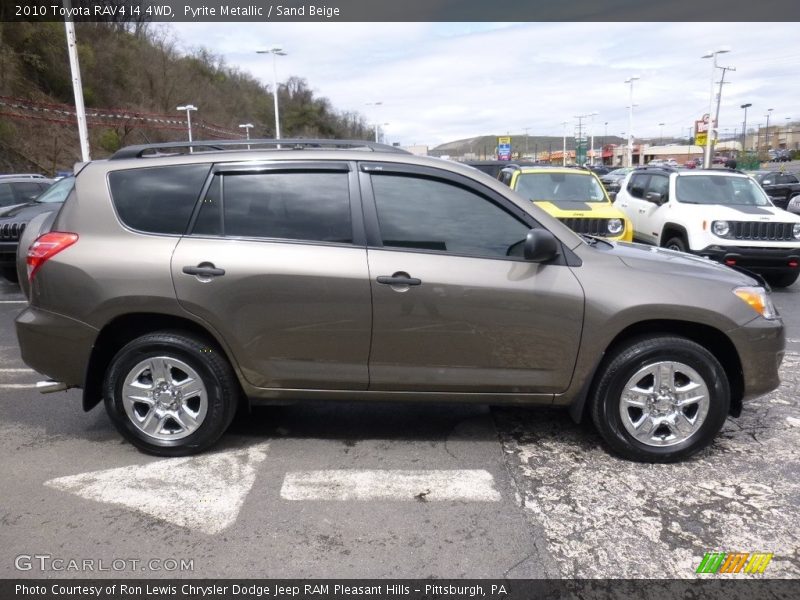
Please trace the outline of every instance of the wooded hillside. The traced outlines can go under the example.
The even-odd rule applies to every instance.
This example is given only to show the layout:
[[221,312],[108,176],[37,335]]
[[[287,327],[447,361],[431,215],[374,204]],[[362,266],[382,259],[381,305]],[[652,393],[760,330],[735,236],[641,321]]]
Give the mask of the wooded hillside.
[[[252,123],[251,137],[274,137],[273,91],[251,76],[225,64],[221,58],[204,49],[182,53],[168,28],[144,23],[76,23],[76,30],[92,158],[103,158],[124,145],[187,139],[186,115],[175,110],[179,104],[192,103],[200,109],[192,115],[194,139],[244,138],[238,123]],[[64,23],[0,23],[0,173],[36,171],[51,174],[58,170],[70,170],[80,154]],[[293,77],[278,84],[282,137],[329,137],[370,139],[370,131],[361,114],[336,111],[327,99],[315,97],[305,80]]]

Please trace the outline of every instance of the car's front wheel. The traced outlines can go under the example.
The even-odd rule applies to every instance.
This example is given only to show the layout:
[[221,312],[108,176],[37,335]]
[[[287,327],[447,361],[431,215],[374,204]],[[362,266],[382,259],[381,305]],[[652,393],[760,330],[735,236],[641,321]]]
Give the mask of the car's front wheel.
[[180,332],[158,332],[136,338],[121,349],[111,361],[104,380],[104,398],[106,409],[113,423],[123,436],[138,448],[148,453],[161,456],[181,456],[201,452],[217,441],[231,423],[237,406],[238,388],[234,374],[226,358],[214,347],[193,335]]
[[600,371],[591,407],[593,421],[604,439],[617,454],[631,460],[646,462],[672,462],[688,457],[709,445],[724,423],[730,407],[730,390],[725,371],[715,356],[701,345],[682,337],[660,335],[630,341],[611,354]]
[[769,274],[764,276],[766,280],[771,286],[781,288],[788,287],[795,283],[800,275],[799,271],[790,272],[775,274]]

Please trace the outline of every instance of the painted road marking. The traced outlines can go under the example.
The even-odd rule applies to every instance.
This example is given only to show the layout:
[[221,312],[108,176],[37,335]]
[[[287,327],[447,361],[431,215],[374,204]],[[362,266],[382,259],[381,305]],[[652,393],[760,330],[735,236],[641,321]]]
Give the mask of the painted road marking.
[[281,491],[281,498],[288,500],[321,500],[332,501],[354,500],[435,501],[459,501],[496,502],[501,500],[501,494],[495,489],[493,476],[485,470],[323,470],[315,471],[289,472],[285,477]]
[[36,387],[35,383],[30,384],[0,384],[0,388],[5,389],[31,389]]
[[0,373],[35,373],[35,371],[31,369],[25,368],[0,368]]
[[0,300],[0,304],[28,304],[28,302],[24,300],[16,301]]
[[248,448],[192,457],[161,460],[144,465],[136,465],[86,473],[49,480],[44,485],[90,500],[113,504],[137,511],[167,522],[213,535],[229,527],[235,522],[243,503],[255,480],[257,466],[266,459],[269,444],[263,443]]

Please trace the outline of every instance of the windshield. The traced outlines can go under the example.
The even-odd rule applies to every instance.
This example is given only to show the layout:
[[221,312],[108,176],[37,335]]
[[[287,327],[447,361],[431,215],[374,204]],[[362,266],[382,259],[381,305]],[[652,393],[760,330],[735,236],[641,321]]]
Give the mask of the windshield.
[[56,183],[35,199],[36,202],[41,203],[53,203],[64,202],[66,198],[74,187],[75,177],[69,177],[61,180]]
[[602,187],[594,175],[583,173],[541,172],[543,173],[521,173],[517,178],[516,191],[533,201],[549,201],[555,204],[564,204],[580,202],[608,202]]
[[676,198],[679,202],[699,204],[770,206],[770,201],[758,184],[748,177],[725,176],[719,175],[692,175],[677,178],[676,187]]

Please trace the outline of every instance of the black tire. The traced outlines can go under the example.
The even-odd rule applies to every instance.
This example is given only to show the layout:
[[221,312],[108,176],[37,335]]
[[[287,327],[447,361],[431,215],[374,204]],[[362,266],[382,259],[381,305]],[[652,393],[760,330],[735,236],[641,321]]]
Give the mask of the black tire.
[[[682,337],[660,335],[652,337],[638,338],[631,340],[612,352],[599,371],[591,403],[591,415],[596,428],[613,451],[623,458],[640,462],[662,463],[679,461],[688,457],[708,446],[724,424],[730,408],[730,388],[724,369],[714,355],[697,343]],[[635,438],[625,426],[621,412],[622,396],[625,386],[642,369],[660,361],[673,361],[689,367],[702,379],[708,390],[708,408],[705,418],[698,421],[696,427],[688,437],[671,445],[662,446],[645,443]],[[653,429],[654,436],[660,430],[660,426]]]
[[800,275],[799,271],[795,271],[791,272],[788,272],[776,274],[765,274],[764,277],[771,287],[782,288],[788,287],[795,283]]
[[664,245],[665,248],[669,249],[683,252],[687,252],[687,244],[683,238],[679,236],[675,236],[667,240],[667,241]]
[[[164,331],[145,335],[135,339],[123,347],[112,360],[106,372],[103,384],[103,395],[106,409],[116,428],[129,442],[146,453],[161,456],[184,456],[199,453],[209,448],[222,436],[234,418],[240,394],[235,375],[226,357],[214,346],[191,334],[171,331]],[[126,410],[122,392],[126,378],[132,375],[137,366],[154,357],[165,357],[194,371],[204,387],[205,399],[201,393],[185,403],[184,409],[189,406],[189,402],[196,402],[197,407],[205,406],[204,415],[193,431],[188,427],[179,432],[168,432],[160,434],[166,437],[172,434],[185,436],[178,439],[158,439],[139,428]],[[182,372],[179,366],[168,369],[172,380]],[[177,429],[182,420],[171,420],[167,416],[166,421],[173,429]],[[135,403],[138,417],[140,405],[149,413],[145,403]],[[156,379],[151,372],[149,376],[154,387]]]
[[3,277],[7,280],[13,283],[19,283],[17,271],[15,267],[3,267],[1,271]]

